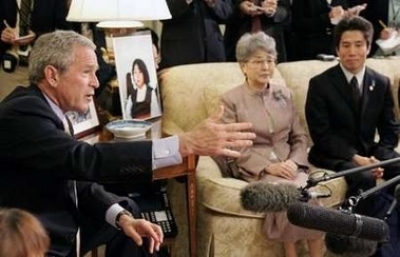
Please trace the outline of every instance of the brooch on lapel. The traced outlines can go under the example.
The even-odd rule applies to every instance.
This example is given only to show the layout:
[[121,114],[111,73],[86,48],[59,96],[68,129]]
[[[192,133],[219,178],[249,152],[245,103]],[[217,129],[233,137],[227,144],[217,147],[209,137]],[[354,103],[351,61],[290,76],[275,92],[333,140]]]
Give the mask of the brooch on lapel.
[[286,97],[280,88],[279,90],[273,91],[272,96],[273,94],[273,99],[278,102],[281,106],[285,106],[286,102]]
[[375,85],[375,80],[372,80],[372,84],[370,85],[369,85],[368,89],[369,87],[369,91],[373,91],[375,87],[376,83]]
[[274,91],[273,92],[273,96],[274,100],[278,101],[285,100],[286,100],[286,97],[283,93],[281,89]]

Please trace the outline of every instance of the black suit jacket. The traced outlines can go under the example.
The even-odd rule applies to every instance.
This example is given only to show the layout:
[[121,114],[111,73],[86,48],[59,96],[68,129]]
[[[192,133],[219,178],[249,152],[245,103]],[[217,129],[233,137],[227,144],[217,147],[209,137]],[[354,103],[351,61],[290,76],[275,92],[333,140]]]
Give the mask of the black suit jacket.
[[[31,30],[35,32],[37,37],[45,33],[51,32],[57,29],[67,29],[68,27],[66,20],[67,12],[68,10],[66,0],[35,0],[31,16]],[[3,31],[5,27],[3,20],[7,21],[7,22],[11,27],[15,27],[17,23],[17,16],[18,8],[17,1],[13,0],[0,0],[0,31]],[[10,45],[0,41],[0,54],[3,54],[6,50],[10,48]]]
[[[330,54],[335,54],[333,40],[333,25],[332,25],[329,17],[330,7],[327,2],[327,0],[293,0],[292,7],[292,28],[297,38],[298,42],[296,52],[298,56],[297,59],[315,59],[316,55],[321,53]],[[332,0],[331,6],[341,6],[346,10],[348,6],[347,0]]]
[[172,15],[172,19],[162,21],[163,25],[161,37],[161,61],[160,68],[165,68],[178,65],[194,63],[213,62],[222,62],[226,60],[222,34],[218,25],[226,22],[233,10],[231,0],[216,0],[216,4],[214,8],[210,8],[203,0],[194,0],[189,6],[185,0],[167,0],[168,7]]
[[[361,108],[356,108],[351,95],[351,88],[347,81],[343,72],[338,64],[310,80],[306,103],[306,117],[310,135],[314,143],[311,149],[309,156],[310,162],[318,166],[333,169],[338,162],[350,161],[355,154],[359,154],[363,156],[369,156],[371,150],[375,147],[382,147],[393,149],[397,146],[398,140],[399,124],[396,122],[394,112],[394,102],[391,90],[389,79],[370,69],[366,68],[363,84],[363,90]],[[373,142],[376,130],[378,131],[380,139],[378,143]]]
[[[114,203],[120,202],[124,206],[123,199],[107,192],[98,184],[89,181],[97,181],[107,182],[114,181],[125,182],[134,181],[141,177],[146,177],[148,181],[152,175],[152,141],[146,141],[131,143],[102,143],[91,145],[75,140],[66,134],[61,121],[54,113],[42,94],[34,84],[27,88],[19,87],[0,103],[0,121],[2,132],[0,136],[0,206],[21,208],[30,211],[40,219],[49,233],[51,238],[50,254],[63,256],[72,249],[79,222],[79,213],[84,213],[96,220],[104,221],[106,210]],[[71,180],[77,180],[77,190],[79,209],[77,209],[74,201],[75,197]]]

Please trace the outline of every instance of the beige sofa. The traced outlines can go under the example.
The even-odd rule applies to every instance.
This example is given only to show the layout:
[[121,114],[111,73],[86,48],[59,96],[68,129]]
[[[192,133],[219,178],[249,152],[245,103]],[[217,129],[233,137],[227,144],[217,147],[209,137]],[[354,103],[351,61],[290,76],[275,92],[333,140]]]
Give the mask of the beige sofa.
[[[283,249],[281,244],[271,242],[264,239],[261,231],[264,214],[247,211],[242,208],[240,202],[239,192],[247,183],[243,181],[231,178],[223,178],[218,167],[210,157],[200,157],[197,167],[197,256],[202,257],[214,256],[219,257],[256,257],[260,256],[283,257]],[[159,81],[162,94],[164,111],[163,116],[163,130],[169,134],[175,134],[189,130],[212,113],[218,105],[220,95],[235,86],[243,82],[244,78],[237,63],[209,63],[205,64],[184,65],[170,68],[161,72],[159,77]],[[301,118],[301,122],[305,127],[304,108],[309,79],[337,63],[336,61],[331,62],[313,61],[284,63],[277,65],[276,78],[282,77],[293,91],[295,102]],[[178,222],[179,232],[174,248],[175,256],[188,257],[187,218],[184,185],[174,182],[170,186],[173,210]],[[400,63],[400,59],[368,59],[367,65],[391,78],[397,106],[398,79]],[[343,199],[346,186],[343,178],[338,178],[324,183],[333,191],[333,195],[322,202],[327,206],[334,206],[340,204]],[[306,256],[306,248],[304,243],[299,243],[298,247],[302,253],[300,256]]]

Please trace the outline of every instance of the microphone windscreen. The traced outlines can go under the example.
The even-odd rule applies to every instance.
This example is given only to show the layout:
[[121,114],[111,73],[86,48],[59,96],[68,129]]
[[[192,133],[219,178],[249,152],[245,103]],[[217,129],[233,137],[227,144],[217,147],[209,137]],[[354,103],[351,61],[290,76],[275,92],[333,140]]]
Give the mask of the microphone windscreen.
[[325,244],[328,251],[342,257],[363,257],[372,256],[376,252],[378,243],[375,241],[364,239],[339,235],[328,233],[325,236]]
[[389,234],[388,225],[382,220],[375,218],[350,213],[303,203],[294,203],[289,206],[287,213],[287,217],[291,223],[298,226],[322,231],[333,234],[358,237],[375,241],[383,241],[387,239]]
[[256,212],[275,212],[286,211],[291,203],[298,201],[300,195],[300,191],[294,185],[287,183],[273,183],[265,181],[259,181],[250,183],[245,187],[241,191],[241,204],[244,209]]

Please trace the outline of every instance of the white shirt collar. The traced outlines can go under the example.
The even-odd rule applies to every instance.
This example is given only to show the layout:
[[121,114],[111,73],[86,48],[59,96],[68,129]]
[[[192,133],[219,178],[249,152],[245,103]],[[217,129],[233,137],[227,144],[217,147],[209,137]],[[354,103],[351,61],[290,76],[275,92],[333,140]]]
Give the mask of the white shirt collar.
[[364,64],[363,68],[356,74],[354,74],[349,71],[340,63],[340,66],[345,76],[348,83],[350,83],[351,79],[355,76],[358,82],[359,87],[360,85],[360,90],[362,90],[362,86],[363,80],[365,74],[365,70],[366,68]]

